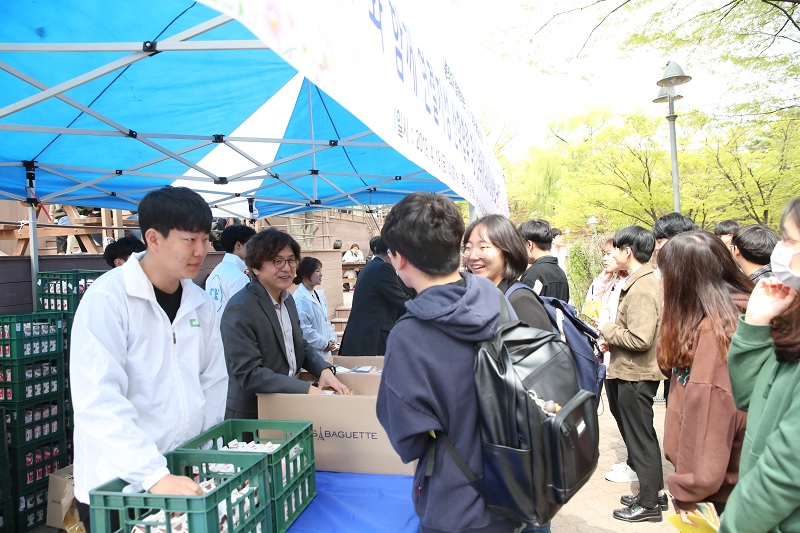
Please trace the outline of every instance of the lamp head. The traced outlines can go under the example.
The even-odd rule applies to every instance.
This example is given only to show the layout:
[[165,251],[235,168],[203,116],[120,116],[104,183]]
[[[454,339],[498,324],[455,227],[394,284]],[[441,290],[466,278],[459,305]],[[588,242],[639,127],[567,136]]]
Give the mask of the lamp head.
[[668,102],[670,96],[672,96],[673,100],[677,100],[682,99],[682,95],[678,94],[674,88],[675,87],[661,87],[659,91],[658,95],[653,101],[653,103],[664,103]]
[[590,228],[590,229],[594,230],[599,223],[598,219],[593,215],[592,215],[587,219],[587,224]]
[[691,76],[686,75],[678,64],[672,61],[668,61],[664,73],[663,78],[657,82],[657,85],[661,87],[672,87],[684,84],[691,80]]

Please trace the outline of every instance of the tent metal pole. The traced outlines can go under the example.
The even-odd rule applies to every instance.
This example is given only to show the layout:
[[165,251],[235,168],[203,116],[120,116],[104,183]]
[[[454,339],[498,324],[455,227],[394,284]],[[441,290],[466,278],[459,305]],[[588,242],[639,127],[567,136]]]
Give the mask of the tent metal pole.
[[37,220],[37,214],[36,209],[37,201],[35,195],[35,161],[23,161],[26,171],[26,176],[28,183],[28,195],[27,199],[29,207],[29,217],[30,221],[29,242],[31,271],[32,307],[33,312],[38,311],[38,301],[37,286],[39,269],[38,260],[39,256],[38,249]]
[[[306,79],[307,97],[309,121],[309,129],[310,139],[313,143],[315,139],[314,131],[313,114],[312,97],[311,84],[310,80]],[[317,188],[317,179],[318,173],[316,163],[315,153],[311,153],[312,173],[312,195],[314,200],[318,199]]]

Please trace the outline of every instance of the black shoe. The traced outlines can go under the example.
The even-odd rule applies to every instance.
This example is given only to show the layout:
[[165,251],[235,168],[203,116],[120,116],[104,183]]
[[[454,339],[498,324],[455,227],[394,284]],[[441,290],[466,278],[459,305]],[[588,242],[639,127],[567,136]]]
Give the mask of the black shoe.
[[621,509],[614,510],[613,514],[613,518],[623,521],[630,522],[644,522],[642,521],[658,522],[662,522],[662,512],[659,506],[652,508],[646,508],[641,506],[637,503],[629,507],[625,507]]
[[[629,507],[635,504],[639,504],[639,494],[635,495],[623,495],[620,499],[620,503]],[[668,496],[663,492],[659,492],[658,497],[658,503],[662,511],[667,511],[669,507],[668,504]]]

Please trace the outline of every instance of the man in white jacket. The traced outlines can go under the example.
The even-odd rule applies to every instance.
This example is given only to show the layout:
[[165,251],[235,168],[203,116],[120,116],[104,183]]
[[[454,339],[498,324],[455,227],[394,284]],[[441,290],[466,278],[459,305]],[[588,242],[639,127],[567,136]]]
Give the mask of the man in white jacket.
[[132,256],[128,262],[100,277],[85,294],[77,310],[72,331],[70,374],[74,412],[74,467],[75,493],[82,521],[89,526],[89,490],[118,477],[138,488],[157,494],[202,495],[200,487],[188,477],[173,475],[167,469],[164,454],[223,420],[228,379],[219,331],[215,324],[215,309],[209,296],[191,281],[197,274],[206,255],[212,214],[204,199],[190,189],[166,187],[148,194],[139,205],[139,222],[148,249]]
[[247,268],[244,261],[247,241],[256,233],[255,229],[242,223],[225,227],[220,237],[220,242],[226,253],[220,263],[213,269],[206,282],[206,291],[211,296],[215,307],[217,328],[219,326],[223,312],[230,298],[250,282],[246,272]]

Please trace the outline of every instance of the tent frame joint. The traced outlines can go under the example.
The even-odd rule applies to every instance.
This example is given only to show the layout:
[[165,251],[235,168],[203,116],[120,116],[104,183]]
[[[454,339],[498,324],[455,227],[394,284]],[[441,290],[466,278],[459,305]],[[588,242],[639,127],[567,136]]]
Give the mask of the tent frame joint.
[[319,170],[317,169],[311,169],[310,171],[310,175],[319,175]]
[[226,177],[219,177],[214,179],[214,184],[219,185],[224,185],[228,184],[228,178]]
[[336,147],[339,145],[339,141],[335,139],[331,139],[333,140],[329,140],[329,146],[332,147]]
[[137,132],[131,129],[129,129],[127,134],[126,135],[131,138],[136,139],[138,135]]
[[157,41],[144,41],[142,45],[142,51],[145,52],[152,52],[154,53],[158,52],[157,45]]
[[222,134],[214,134],[213,137],[213,143],[223,143],[225,142],[224,137],[226,137]]

